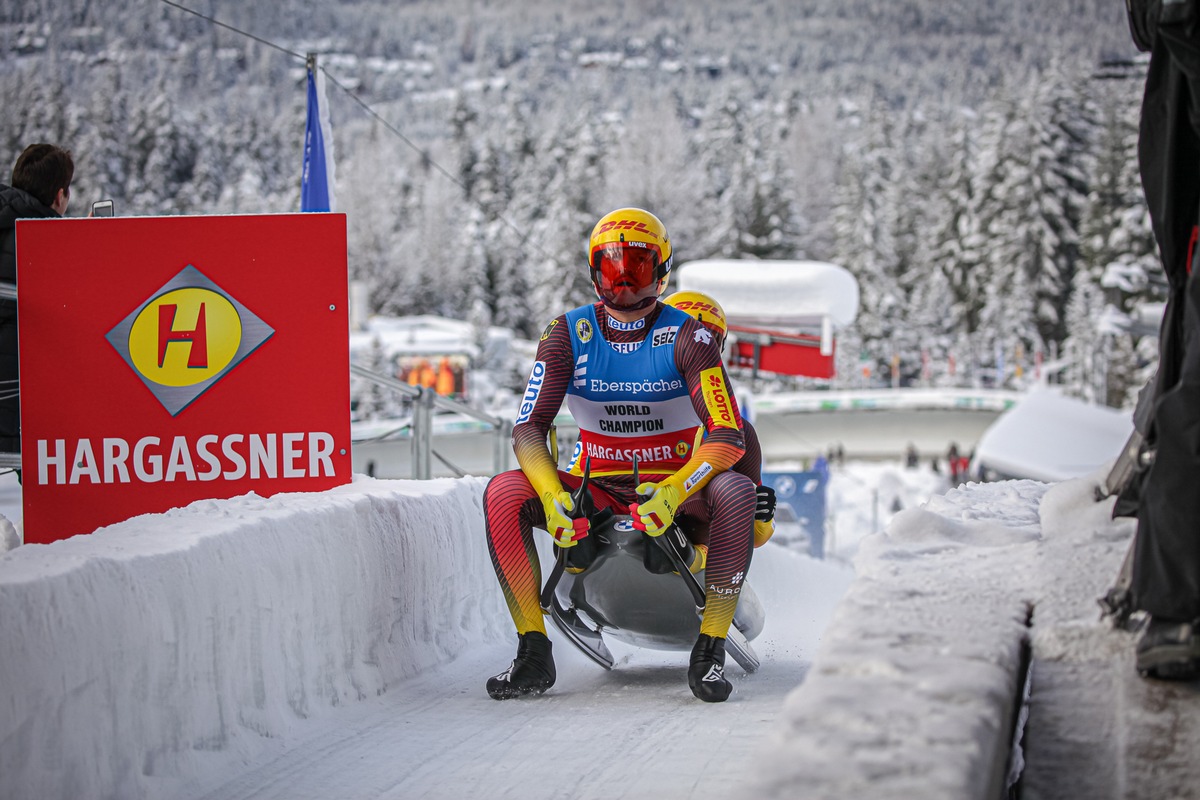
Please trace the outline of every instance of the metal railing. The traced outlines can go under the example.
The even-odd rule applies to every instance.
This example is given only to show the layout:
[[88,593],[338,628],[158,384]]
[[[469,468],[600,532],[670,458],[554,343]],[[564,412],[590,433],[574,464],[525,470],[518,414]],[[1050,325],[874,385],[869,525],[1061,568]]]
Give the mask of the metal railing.
[[[493,461],[495,474],[508,470],[512,427],[511,421],[485,413],[437,393],[429,387],[414,386],[351,363],[350,368],[351,374],[408,397],[413,401],[413,415],[410,425],[412,445],[412,478],[420,480],[430,479],[432,475],[432,459],[436,454],[433,448],[433,412],[435,408],[465,415],[491,426],[493,430]],[[443,463],[450,464],[442,458]]]

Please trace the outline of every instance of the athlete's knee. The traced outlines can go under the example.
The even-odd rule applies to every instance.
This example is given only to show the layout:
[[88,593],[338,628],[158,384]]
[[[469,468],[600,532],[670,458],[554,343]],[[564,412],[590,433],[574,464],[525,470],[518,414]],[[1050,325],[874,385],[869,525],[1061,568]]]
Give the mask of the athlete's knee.
[[485,514],[489,518],[496,514],[516,514],[524,503],[536,495],[526,475],[520,470],[511,470],[496,475],[490,480],[485,488],[483,497]]
[[756,488],[752,480],[744,474],[727,470],[714,477],[710,482],[709,487],[715,495],[719,497],[723,503],[727,503],[739,506],[748,502],[752,505],[756,502]]

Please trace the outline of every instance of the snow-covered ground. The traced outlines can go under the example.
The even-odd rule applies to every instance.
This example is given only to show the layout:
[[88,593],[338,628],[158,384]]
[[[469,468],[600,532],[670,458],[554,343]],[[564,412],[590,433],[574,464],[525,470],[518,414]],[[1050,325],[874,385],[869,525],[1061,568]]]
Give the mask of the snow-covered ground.
[[[686,654],[637,650],[611,642],[618,667],[605,673],[555,636],[560,681],[542,698],[500,704],[486,698],[482,681],[510,661],[515,643],[483,540],[480,477],[414,482],[365,479],[328,492],[204,501],[53,544],[21,546],[0,557],[0,796],[7,798],[444,798],[786,797],[964,798],[993,796],[1003,784],[1025,652],[1070,665],[1081,641],[1113,640],[1096,619],[1094,599],[1116,570],[1131,530],[1092,497],[1093,477],[1052,484],[1018,481],[948,488],[928,467],[848,463],[831,476],[834,557],[823,563],[770,544],[758,551],[749,577],[767,610],[767,627],[755,642],[764,666],[753,676],[730,664],[736,694],[717,707],[696,702],[685,685]],[[1073,788],[1108,773],[1079,763],[1025,773],[1044,797],[1196,796],[1117,793],[1133,783],[1126,758],[1108,794],[1076,794]],[[1037,693],[1031,712],[1094,720],[1076,694],[1069,711]],[[1172,733],[1194,755],[1200,732],[1184,721]],[[20,495],[4,478],[0,505]],[[1064,741],[1090,732],[1063,724]],[[1029,725],[1044,738],[1053,726]]]

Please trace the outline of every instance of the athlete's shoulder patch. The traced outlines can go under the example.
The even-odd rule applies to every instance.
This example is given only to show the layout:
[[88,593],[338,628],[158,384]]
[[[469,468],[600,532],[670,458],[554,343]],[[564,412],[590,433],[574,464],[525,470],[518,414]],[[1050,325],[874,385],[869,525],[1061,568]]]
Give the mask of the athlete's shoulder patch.
[[730,392],[725,380],[722,367],[714,367],[702,370],[700,375],[702,392],[705,404],[716,426],[737,429],[738,425],[733,408]]
[[556,318],[549,323],[541,335],[540,340],[545,341],[552,334],[558,323],[558,319]]
[[593,328],[589,320],[581,318],[575,323],[575,334],[582,343],[586,343],[590,341],[593,335]]

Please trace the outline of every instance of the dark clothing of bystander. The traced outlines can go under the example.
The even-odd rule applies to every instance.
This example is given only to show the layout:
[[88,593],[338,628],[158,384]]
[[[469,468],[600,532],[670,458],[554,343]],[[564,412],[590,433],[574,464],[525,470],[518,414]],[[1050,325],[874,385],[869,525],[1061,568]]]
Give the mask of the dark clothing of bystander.
[[[20,452],[20,423],[18,389],[19,366],[17,305],[14,299],[0,298],[0,452]],[[0,282],[16,284],[16,243],[15,222],[21,218],[56,218],[60,215],[27,192],[20,189],[0,184]]]

